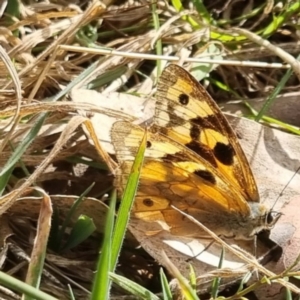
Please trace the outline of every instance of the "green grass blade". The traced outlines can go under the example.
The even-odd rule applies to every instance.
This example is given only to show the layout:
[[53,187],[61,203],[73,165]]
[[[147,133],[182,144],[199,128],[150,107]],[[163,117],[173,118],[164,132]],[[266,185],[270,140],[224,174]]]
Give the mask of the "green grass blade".
[[[212,22],[213,20],[210,14],[206,8],[202,0],[193,0],[193,2],[197,11],[201,17],[202,20],[205,20],[206,24],[212,24]],[[214,22],[213,22],[214,25],[216,23]]]
[[[262,120],[268,123],[277,125],[281,127],[286,130],[298,135],[300,135],[300,131],[297,127],[287,124],[276,119],[271,117],[264,116],[263,115]],[[257,112],[248,102],[244,101],[245,104],[254,116],[258,115],[257,114]],[[250,119],[252,118],[247,117]]]
[[198,297],[196,292],[190,284],[188,280],[183,276],[175,265],[171,261],[163,251],[162,252],[162,257],[169,272],[170,272],[172,276],[176,278],[180,287],[182,295],[183,298],[187,300],[199,300],[199,297]]
[[[160,27],[160,22],[159,17],[157,11],[157,6],[156,1],[152,1],[151,8],[153,23],[154,27],[156,31],[159,31]],[[157,56],[158,55],[162,55],[163,53],[162,47],[162,43],[161,39],[158,39],[156,42],[155,47]],[[157,66],[157,77],[158,79],[161,73],[161,60],[157,60],[156,64]]]
[[84,199],[85,196],[90,192],[93,187],[95,183],[92,183],[80,196],[73,204],[67,215],[57,236],[57,244],[61,244],[61,242],[65,233],[66,229],[69,225],[72,218],[73,213],[74,214],[78,207]]
[[61,250],[64,251],[75,247],[88,238],[96,229],[96,227],[92,219],[85,215],[80,215],[73,227],[69,237],[67,240],[66,244],[63,246]]
[[[199,28],[199,25],[197,21],[191,16],[183,16],[182,19],[188,21],[194,29],[195,28]],[[180,12],[184,10],[184,8],[182,4],[182,1],[180,0],[171,0],[172,5],[173,5],[176,10],[176,11]]]
[[117,195],[116,194],[116,190],[113,190],[110,200],[110,207],[108,212],[105,227],[104,238],[100,257],[98,261],[97,270],[96,274],[93,281],[93,286],[91,299],[93,300],[104,299],[102,300],[109,299],[110,281],[109,276],[109,272],[111,268],[111,247],[113,231],[116,202]]
[[[289,69],[282,78],[269,97],[255,118],[255,121],[259,121],[262,118],[266,111],[275,100],[277,95],[279,94],[282,89],[286,84],[289,79],[293,73],[293,69]],[[298,56],[297,59],[298,61],[300,58],[300,56]]]
[[195,270],[193,266],[191,264],[190,267],[190,272],[189,277],[191,286],[196,292],[197,279]]
[[299,299],[299,295],[298,298],[294,298],[292,295],[291,291],[287,288],[285,290],[285,299],[288,300]]
[[[219,277],[215,277],[212,284],[212,297],[213,299],[217,298],[219,290],[219,285],[220,287],[221,278]],[[221,269],[223,264],[225,251],[223,247],[222,249],[219,262],[218,268]]]
[[112,246],[112,254],[111,258],[112,260],[111,267],[111,271],[114,271],[120,251],[124,238],[128,222],[129,222],[131,208],[134,201],[135,196],[137,189],[140,175],[140,171],[143,163],[144,158],[144,154],[146,147],[147,136],[145,131],[145,134],[142,140],[135,159],[132,166],[131,172],[129,176],[127,184],[124,192],[120,207],[116,221],[115,230],[114,230]]
[[136,296],[140,298],[140,299],[155,300],[159,300],[161,299],[145,288],[134,282],[124,277],[110,272],[109,277],[110,275],[111,280],[118,285],[131,294]]
[[286,8],[282,10],[282,13],[277,16],[273,17],[273,21],[266,27],[262,33],[262,36],[267,37],[278,30],[284,23],[285,22],[290,19],[291,16],[296,14],[299,13],[300,7],[300,2],[298,1],[287,1],[288,4]]
[[37,300],[58,300],[58,299],[47,294],[23,282],[14,278],[14,277],[8,275],[3,272],[0,271],[0,284],[13,290],[27,295]]
[[171,300],[173,299],[171,290],[170,289],[170,285],[169,287],[168,281],[164,272],[162,268],[160,270],[160,276],[162,288],[163,299],[166,300]]
[[2,195],[9,179],[11,173],[14,166],[21,158],[21,157],[33,141],[35,137],[36,137],[42,126],[47,115],[46,113],[42,113],[37,117],[37,121],[29,132],[16,148],[2,169],[0,173],[0,195]]
[[111,70],[106,71],[104,74],[100,75],[95,79],[88,84],[87,88],[90,89],[96,89],[110,83],[111,82],[119,78],[124,74],[126,73],[127,69],[127,67],[125,66],[120,66],[116,68]]
[[19,1],[15,0],[11,0],[7,2],[7,6],[5,10],[5,13],[10,16],[13,16],[19,18],[20,14],[21,14],[20,10],[20,6],[21,6]]

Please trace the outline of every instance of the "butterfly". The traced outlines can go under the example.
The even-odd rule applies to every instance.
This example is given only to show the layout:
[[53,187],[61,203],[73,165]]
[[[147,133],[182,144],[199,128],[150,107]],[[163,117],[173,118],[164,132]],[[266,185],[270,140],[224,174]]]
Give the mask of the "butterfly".
[[[139,185],[134,204],[131,217],[135,220],[146,223],[145,234],[151,235],[164,230],[176,236],[200,238],[207,238],[208,234],[173,208],[175,207],[193,217],[219,236],[239,240],[248,240],[264,229],[269,230],[274,226],[280,216],[261,203],[256,183],[248,161],[231,126],[217,105],[204,88],[194,77],[178,65],[170,64],[162,73],[157,86],[155,115],[153,123],[148,130],[146,148],[143,166],[141,170]],[[145,130],[141,127],[125,121],[118,121],[112,126],[111,136],[120,168],[116,178],[116,185],[120,190],[124,190],[138,148],[144,135]]]

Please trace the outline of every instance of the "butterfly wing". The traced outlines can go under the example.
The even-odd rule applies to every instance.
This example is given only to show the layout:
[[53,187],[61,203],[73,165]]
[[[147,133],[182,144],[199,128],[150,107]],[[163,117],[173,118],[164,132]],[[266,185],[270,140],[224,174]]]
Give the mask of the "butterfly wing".
[[226,119],[216,104],[203,87],[187,72],[182,68],[176,65],[169,65],[163,72],[158,83],[157,92],[156,96],[157,100],[155,116],[155,123],[159,132],[180,143],[196,153],[200,157],[211,165],[214,169],[218,170],[230,185],[248,201],[259,202],[259,196],[256,184],[250,166],[234,132]]
[[[202,222],[217,234],[224,235],[230,231],[231,224],[225,220],[232,220],[236,216],[250,214],[248,204],[240,194],[228,184],[212,165],[184,146],[161,135],[149,132],[147,136],[147,148],[145,152],[144,164],[141,171],[139,187],[132,212],[135,217],[141,220],[152,224],[151,230],[154,230],[154,223],[161,225],[157,229],[168,229],[172,234],[180,235],[204,236],[203,232],[191,222],[187,220],[171,207],[174,206],[186,212]],[[117,157],[120,164],[120,171],[117,175],[117,186],[123,190],[126,185],[136,153],[144,134],[143,129],[128,122],[118,121],[113,126],[111,134]],[[223,225],[216,221],[216,217],[224,220]]]

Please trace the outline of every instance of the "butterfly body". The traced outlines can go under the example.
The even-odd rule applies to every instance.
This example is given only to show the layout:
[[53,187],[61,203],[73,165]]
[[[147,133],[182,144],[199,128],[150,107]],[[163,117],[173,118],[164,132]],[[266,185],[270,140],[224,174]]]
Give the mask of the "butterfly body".
[[[208,238],[207,234],[198,226],[186,218],[173,207],[179,209],[190,215],[221,237],[247,240],[252,238],[257,233],[264,229],[271,229],[279,217],[272,212],[260,202],[258,191],[250,166],[234,132],[223,114],[201,85],[187,72],[176,65],[169,65],[163,72],[158,83],[156,98],[157,99],[154,123],[149,129],[147,136],[147,147],[143,166],[141,172],[139,186],[131,216],[145,225],[145,234],[150,234],[165,230],[176,236],[187,236],[199,238]],[[112,139],[120,166],[116,181],[116,185],[123,191],[126,184],[136,152],[144,134],[144,129],[127,122],[118,121],[114,125],[112,131]]]

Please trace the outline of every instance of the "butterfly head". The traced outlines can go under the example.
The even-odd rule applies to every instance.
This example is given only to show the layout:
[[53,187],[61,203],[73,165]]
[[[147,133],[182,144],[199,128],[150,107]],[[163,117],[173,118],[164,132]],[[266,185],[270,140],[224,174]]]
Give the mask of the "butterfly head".
[[279,212],[274,211],[269,209],[264,205],[260,203],[249,203],[251,211],[251,216],[250,218],[252,227],[249,233],[249,237],[247,238],[252,238],[257,234],[263,230],[271,230],[275,225],[279,219],[282,214]]
[[275,225],[279,219],[281,217],[282,213],[275,211],[271,210],[264,216],[266,229],[272,229]]

